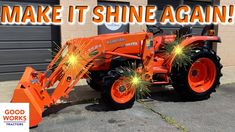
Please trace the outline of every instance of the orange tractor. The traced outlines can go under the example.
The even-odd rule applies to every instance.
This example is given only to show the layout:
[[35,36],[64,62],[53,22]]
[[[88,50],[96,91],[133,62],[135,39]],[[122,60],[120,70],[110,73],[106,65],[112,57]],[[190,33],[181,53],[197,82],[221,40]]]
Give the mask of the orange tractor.
[[[134,104],[136,92],[128,76],[121,74],[130,72],[124,68],[129,65],[135,63],[135,70],[140,79],[155,85],[172,84],[175,89],[179,94],[188,99],[201,99],[208,98],[219,84],[220,77],[222,76],[221,71],[222,66],[220,63],[220,59],[213,50],[207,46],[221,41],[219,37],[214,35],[213,30],[204,30],[203,35],[199,36],[193,35],[190,27],[183,27],[175,32],[173,35],[165,35],[159,27],[153,27],[150,32],[143,32],[131,34],[125,33],[106,34],[87,38],[79,38],[68,41],[61,49],[48,66],[46,72],[39,72],[28,66],[14,92],[11,103],[30,103],[30,127],[37,126],[42,120],[42,114],[46,108],[56,104],[61,97],[67,97],[78,81],[83,78],[86,78],[89,85],[96,90],[101,90],[102,97],[106,103],[115,109],[121,109],[130,108]],[[187,65],[180,65],[176,58],[182,54],[191,60]],[[171,52],[164,54],[166,50],[166,44],[170,44],[177,41],[177,45],[173,46]],[[47,91],[50,87],[56,87],[50,95]]]

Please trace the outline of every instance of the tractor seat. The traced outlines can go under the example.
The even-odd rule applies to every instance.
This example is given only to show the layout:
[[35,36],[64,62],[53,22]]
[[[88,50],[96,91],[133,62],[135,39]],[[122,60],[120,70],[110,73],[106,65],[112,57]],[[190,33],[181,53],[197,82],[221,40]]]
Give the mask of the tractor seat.
[[184,26],[180,28],[177,34],[177,37],[175,38],[181,38],[186,35],[191,34],[192,34],[192,27],[190,26]]

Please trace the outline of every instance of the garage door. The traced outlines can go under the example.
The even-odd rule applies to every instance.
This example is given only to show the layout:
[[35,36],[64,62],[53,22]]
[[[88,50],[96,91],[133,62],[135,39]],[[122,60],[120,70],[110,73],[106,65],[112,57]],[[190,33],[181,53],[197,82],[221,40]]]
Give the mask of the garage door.
[[[211,1],[207,0],[201,1],[203,0],[149,0],[148,3],[150,5],[156,5],[158,8],[156,15],[158,21],[160,18],[163,10],[166,5],[171,5],[175,9],[182,3],[183,3],[190,6],[192,8],[196,5],[201,5],[202,7],[206,7],[207,5],[211,5],[212,3]],[[163,29],[165,33],[172,33],[174,30],[179,29],[180,25],[175,25],[168,24],[164,25],[161,25],[161,26]],[[192,26],[193,28],[193,33],[196,34],[201,34],[202,31],[204,27],[205,26],[198,24]]]
[[[19,80],[26,66],[31,66],[37,70],[41,71],[45,70],[46,67],[52,58],[52,54],[51,50],[57,47],[55,46],[60,44],[60,27],[56,26],[50,26],[41,25],[43,26],[28,25],[22,26],[24,25],[0,25],[0,81],[11,80]],[[17,2],[8,0],[3,0],[5,1],[0,1],[0,5],[9,5],[11,6],[16,5],[20,5],[24,7],[27,5],[32,5],[36,8],[39,4],[42,5],[48,5],[59,4],[58,0],[17,0]]]
[[[122,24],[111,23],[107,24],[108,23],[98,26],[98,34],[116,33],[119,32],[129,32],[129,24],[124,24],[126,25]],[[101,1],[103,2],[98,2],[98,5],[109,6],[115,7],[117,5],[122,6],[126,5],[124,6],[129,6],[129,3],[125,2],[110,2],[104,1],[106,2]]]

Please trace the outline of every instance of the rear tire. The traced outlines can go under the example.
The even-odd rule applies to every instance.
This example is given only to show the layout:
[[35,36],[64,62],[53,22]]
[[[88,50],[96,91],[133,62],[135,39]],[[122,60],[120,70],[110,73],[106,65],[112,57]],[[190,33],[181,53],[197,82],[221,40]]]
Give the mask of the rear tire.
[[215,52],[209,49],[203,47],[199,47],[192,50],[190,55],[189,55],[192,61],[192,63],[184,67],[174,66],[172,68],[172,72],[171,76],[172,84],[175,90],[184,98],[188,100],[198,100],[207,99],[210,97],[211,93],[216,91],[216,89],[220,84],[220,79],[222,75],[221,72],[222,67],[223,67],[220,63],[220,59],[216,54]]
[[121,68],[115,68],[115,70],[110,70],[112,71],[108,72],[108,75],[103,78],[103,87],[102,98],[106,104],[113,108],[114,109],[118,110],[123,109],[131,108],[133,106],[135,99],[135,91],[132,91],[128,93],[128,90],[124,90],[123,92],[127,92],[127,95],[121,96],[116,96],[114,95],[121,93],[122,95],[122,92],[118,91],[116,87],[118,86],[120,90],[121,85],[125,86],[124,87],[124,89],[129,86],[124,85],[121,83],[122,79],[123,79],[121,75],[124,71],[123,70],[125,69]]

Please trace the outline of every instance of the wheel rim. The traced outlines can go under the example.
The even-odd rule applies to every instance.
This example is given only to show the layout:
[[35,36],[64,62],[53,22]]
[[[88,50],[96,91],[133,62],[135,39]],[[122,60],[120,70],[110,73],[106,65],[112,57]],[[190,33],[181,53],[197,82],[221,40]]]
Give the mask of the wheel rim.
[[130,79],[128,79],[123,77],[121,78],[120,78],[113,83],[111,90],[111,96],[114,101],[121,104],[127,103],[129,101],[134,97],[135,91],[133,87],[133,85],[132,87],[128,80]]
[[211,88],[215,81],[216,77],[216,67],[214,63],[211,59],[207,58],[201,58],[194,62],[190,68],[188,76],[188,81],[190,86],[192,90],[198,93],[202,93],[205,92]]

